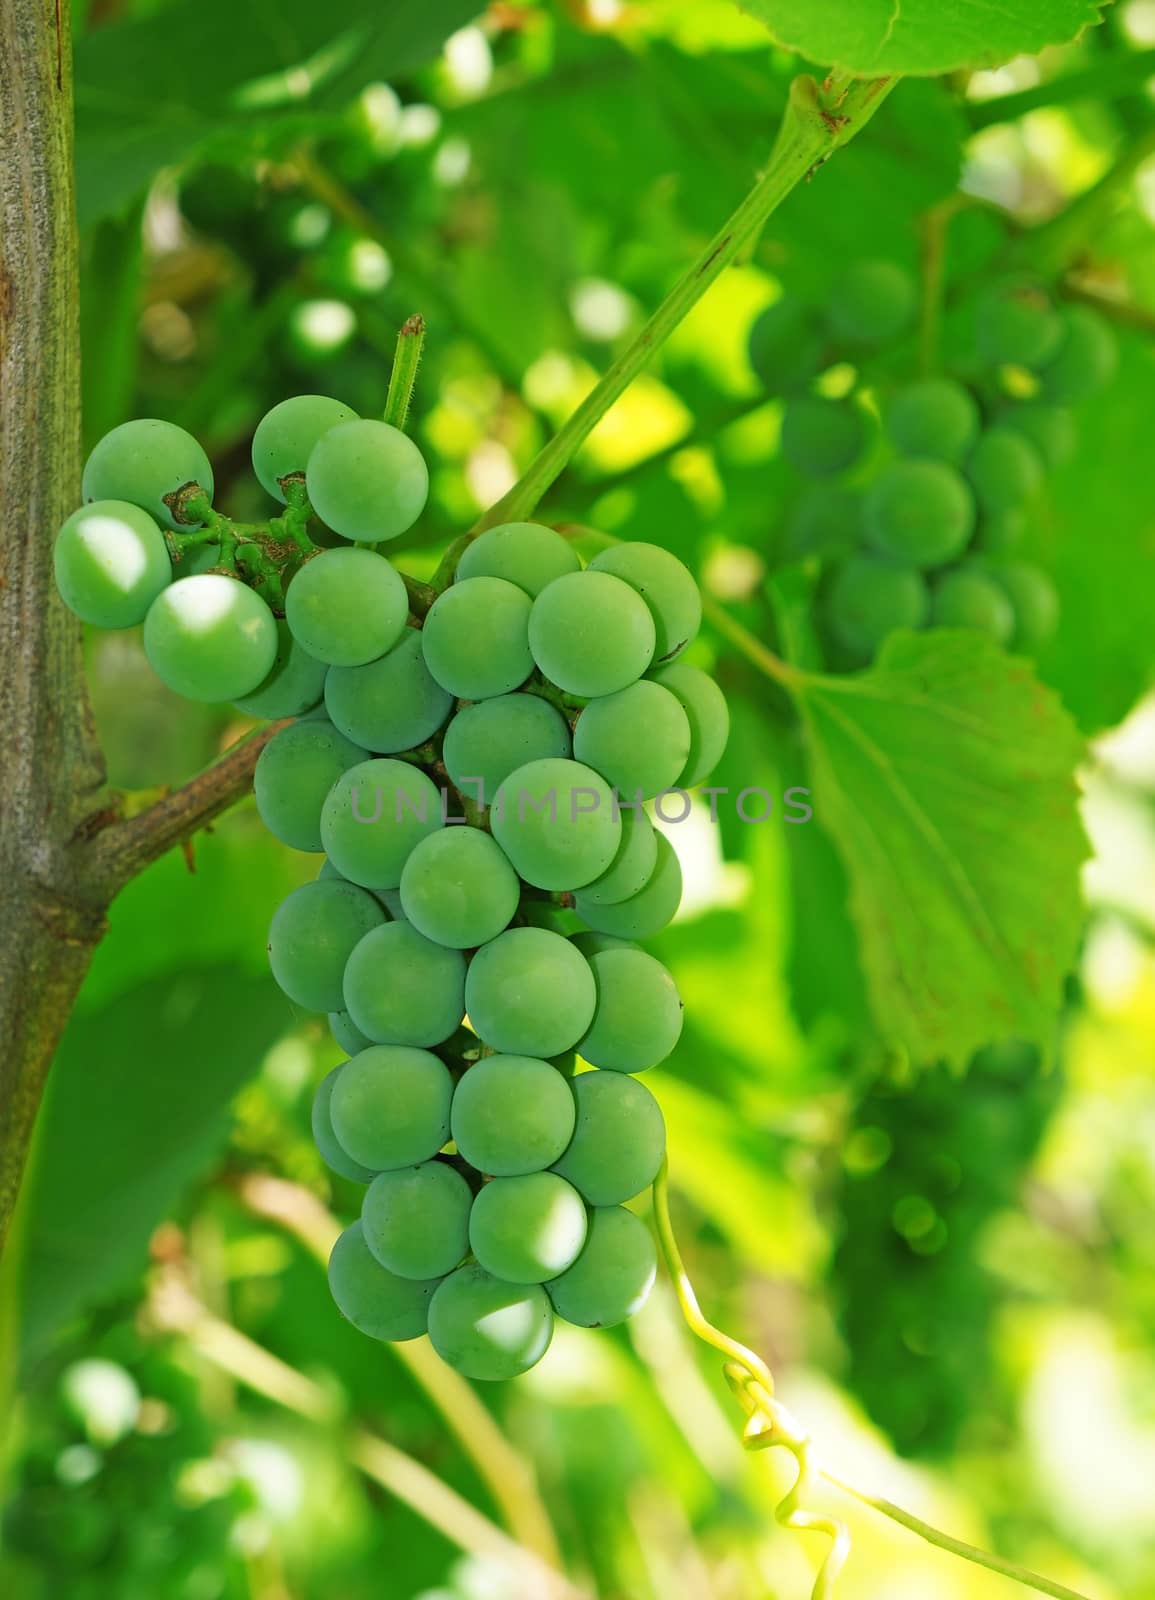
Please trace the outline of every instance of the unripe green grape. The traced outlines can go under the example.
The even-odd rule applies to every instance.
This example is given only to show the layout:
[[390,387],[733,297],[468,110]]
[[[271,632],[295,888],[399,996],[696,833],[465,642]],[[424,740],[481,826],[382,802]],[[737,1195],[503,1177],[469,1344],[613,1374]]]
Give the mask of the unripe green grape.
[[342,228],[328,238],[318,255],[315,266],[318,279],[334,292],[350,299],[378,296],[387,286],[393,275],[393,266],[388,253],[378,241],[350,228]]
[[327,1074],[316,1090],[311,1111],[311,1128],[314,1141],[326,1165],[333,1171],[351,1181],[362,1184],[370,1184],[375,1172],[350,1158],[338,1141],[332,1127],[330,1108],[333,1089],[343,1068],[343,1063]]
[[785,296],[760,314],[751,327],[748,345],[750,365],[770,395],[788,394],[805,388],[822,369],[825,341],[819,319],[812,309],[792,297]]
[[527,927],[506,931],[478,950],[469,965],[465,988],[465,1007],[472,1028],[489,1048],[510,1055],[550,1058],[573,1048],[589,1026],[594,1014],[596,996],[595,981],[588,962],[568,939],[545,929]]
[[574,729],[574,756],[600,773],[624,798],[648,800],[676,785],[689,760],[691,741],[689,720],[681,703],[670,691],[653,681],[641,680],[616,693],[591,700],[580,715]]
[[410,854],[402,873],[400,892],[406,918],[420,933],[437,943],[459,949],[473,949],[497,938],[509,924],[518,909],[521,887],[517,874],[492,836],[476,828],[459,825],[442,829],[421,841]]
[[578,914],[593,930],[630,940],[651,938],[673,919],[681,899],[682,878],[679,860],[663,834],[656,834],[657,858],[654,870],[644,887],[630,898],[614,904],[601,904],[590,901],[581,888],[575,895],[575,908]]
[[280,502],[286,503],[280,480],[294,474],[303,475],[311,453],[318,440],[332,427],[358,420],[357,413],[340,401],[321,395],[298,395],[282,401],[266,414],[257,425],[252,442],[252,461],[256,476],[267,492]]
[[398,643],[378,659],[359,666],[329,668],[324,691],[326,708],[335,726],[366,749],[385,754],[411,750],[428,739],[445,723],[453,707],[453,697],[434,680],[425,663],[420,631],[406,627]]
[[348,1056],[354,1056],[370,1046],[374,1042],[356,1028],[346,1010],[341,1009],[328,1013],[328,1019],[331,1037]]
[[435,1350],[448,1365],[474,1381],[494,1381],[516,1377],[532,1368],[548,1350],[554,1323],[549,1297],[539,1285],[510,1285],[496,1278],[476,1264],[470,1262],[447,1277],[435,1293],[429,1309],[428,1331]]
[[527,636],[532,602],[524,591],[502,578],[477,577],[457,582],[437,598],[426,617],[421,634],[425,661],[431,675],[450,695],[475,701],[504,695],[518,688],[534,670]]
[[677,662],[654,671],[651,680],[670,691],[681,704],[688,718],[691,736],[690,752],[686,765],[678,779],[678,786],[688,789],[695,787],[708,776],[722,756],[729,736],[729,713],[725,698],[715,681],[699,669],[683,662]]
[[887,427],[897,450],[904,456],[937,459],[956,465],[962,461],[978,436],[981,420],[978,406],[970,391],[962,384],[948,378],[932,377],[909,384],[894,397],[887,411]]
[[570,1323],[589,1328],[617,1326],[639,1311],[648,1297],[656,1275],[656,1254],[651,1234],[637,1216],[619,1206],[597,1207],[590,1212],[586,1243],[573,1265],[545,1286],[555,1312]]
[[854,545],[858,536],[862,515],[861,494],[838,484],[819,482],[809,487],[792,509],[786,529],[786,547],[791,556],[823,555],[845,551]]
[[407,922],[390,922],[374,928],[351,950],[344,970],[343,1005],[357,1029],[377,1043],[429,1047],[441,1044],[453,1034],[465,1015],[464,994],[466,963],[460,951],[432,942]]
[[659,1171],[666,1147],[666,1129],[660,1107],[645,1085],[633,1077],[614,1071],[591,1071],[579,1073],[571,1082],[577,1111],[574,1134],[569,1146],[552,1170],[568,1180],[591,1206],[610,1206],[629,1200],[650,1186]]
[[597,1001],[589,1031],[577,1043],[578,1053],[593,1066],[615,1073],[633,1073],[648,1070],[670,1055],[682,1034],[683,1006],[676,985],[668,970],[649,953],[636,947],[619,945],[595,951],[587,956],[595,980]]
[[308,499],[321,520],[349,540],[380,542],[398,537],[412,526],[425,508],[429,485],[428,469],[419,449],[404,433],[384,422],[368,419],[344,423],[323,434],[313,449],[305,469]]
[[403,1278],[421,1280],[444,1276],[459,1265],[469,1250],[469,1224],[473,1195],[464,1177],[445,1161],[431,1160],[421,1164],[380,1173],[371,1182],[363,1201],[361,1216],[365,1242],[372,1255],[385,1268]]
[[1015,618],[1010,602],[993,578],[974,568],[962,567],[944,575],[936,583],[932,598],[931,622],[934,627],[971,629],[986,634],[1000,644],[1008,644],[1014,632]]
[[1008,364],[1037,369],[1052,359],[1060,343],[1062,324],[1046,293],[1034,285],[1014,282],[997,286],[984,296],[976,309],[976,337],[981,358],[991,366]]
[[639,594],[649,609],[655,625],[654,662],[671,661],[680,655],[697,634],[701,623],[701,596],[693,575],[679,559],[660,546],[641,542],[619,544],[602,551],[590,564],[590,570],[609,573],[625,582]]
[[104,500],[79,508],[61,526],[54,548],[54,570],[58,590],[67,607],[84,622],[106,629],[123,629],[142,623],[153,601],[172,580],[172,567],[164,537],[152,516],[128,501]]
[[612,864],[621,840],[621,819],[616,813],[613,793],[600,775],[582,763],[564,759],[548,759],[530,762],[511,773],[497,791],[489,814],[493,835],[523,880],[538,888],[558,890],[575,889],[598,878]]
[[915,281],[905,269],[888,260],[863,260],[854,263],[841,275],[832,288],[827,315],[832,334],[853,345],[871,347],[887,344],[902,334],[913,321],[917,300]]
[[276,838],[293,849],[316,853],[322,849],[321,818],[327,796],[344,773],[365,759],[366,751],[353,743],[326,720],[310,719],[293,723],[276,734],[263,749],[254,770],[254,789],[257,808],[264,824]]
[[443,761],[452,781],[466,796],[484,806],[491,805],[502,782],[520,767],[537,760],[570,757],[572,744],[569,727],[556,708],[536,694],[520,693],[496,697],[461,708],[447,725],[443,745]]
[[286,594],[286,619],[294,636],[310,654],[332,666],[351,667],[371,662],[391,650],[404,634],[408,612],[408,597],[402,577],[387,559],[370,550],[340,548],[327,550],[307,562],[293,577]]
[[1114,375],[1118,360],[1118,348],[1115,334],[1103,317],[1087,306],[1067,307],[1062,314],[1062,331],[1055,352],[1041,372],[1043,392],[1049,399],[1064,403],[1076,402],[1088,398],[1106,386]]
[[863,412],[851,401],[807,395],[788,402],[783,415],[781,431],[781,451],[784,458],[797,472],[809,477],[825,477],[842,472],[858,461],[864,452],[868,438],[868,426]]
[[609,868],[581,891],[587,903],[593,905],[613,905],[637,895],[652,876],[657,860],[657,835],[646,813],[639,807],[630,804],[622,806],[620,813],[622,828],[621,844]]
[[1036,495],[1042,486],[1044,471],[1041,457],[1027,438],[1008,427],[996,425],[981,435],[968,461],[967,474],[982,512],[994,516],[1006,511],[1019,509]]
[[330,1290],[341,1314],[363,1334],[382,1341],[401,1342],[418,1337],[426,1332],[430,1302],[441,1280],[419,1281],[401,1278],[382,1267],[370,1253],[364,1240],[362,1225],[358,1219],[345,1230],[336,1241],[329,1260],[328,1275]]
[[556,579],[533,602],[529,625],[529,643],[533,658],[544,676],[568,694],[587,697],[613,693],[640,678],[652,661],[657,640],[653,617],[644,600],[629,584],[611,574],[591,568]]
[[379,757],[353,766],[338,779],[326,797],[321,814],[321,845],[339,873],[348,880],[375,891],[398,889],[405,860],[420,840],[443,826],[441,797],[435,785],[421,770],[408,763]]
[[960,555],[972,535],[976,514],[973,494],[962,476],[948,464],[927,460],[903,460],[885,466],[866,492],[863,515],[868,538],[877,550],[894,560],[920,567],[934,567]]
[[989,513],[982,513],[979,518],[975,539],[976,545],[986,552],[1002,552],[1021,542],[1027,527],[1027,516],[1020,507]]
[[1058,624],[1060,604],[1058,594],[1048,575],[1038,567],[1030,563],[1013,561],[990,565],[989,572],[991,579],[998,583],[1011,605],[1014,615],[1014,630],[1010,645],[1017,650],[1031,650],[1043,644],[1053,635]]
[[480,1172],[499,1178],[546,1170],[562,1155],[572,1136],[576,1114],[571,1084],[556,1068],[544,1060],[516,1055],[497,1054],[484,1057],[466,1069],[454,1091],[451,1115],[451,1134],[463,1159]]
[[1050,471],[1062,466],[1072,458],[1077,447],[1077,427],[1074,415],[1066,406],[1036,400],[1022,403],[1007,411],[1003,419],[1007,426],[1025,437],[1034,447],[1046,468]]
[[571,543],[551,528],[532,522],[517,522],[498,525],[487,530],[467,546],[458,564],[457,577],[459,581],[482,576],[501,579],[513,583],[533,599],[556,578],[581,570],[581,562]]
[[423,1049],[391,1045],[373,1045],[343,1064],[331,1095],[330,1112],[332,1127],[340,1145],[353,1160],[377,1172],[412,1166],[431,1159],[449,1139],[449,1118],[454,1086],[449,1070],[437,1056]]
[[[287,353],[295,366],[305,369],[313,369],[328,363],[350,344],[357,330],[357,319],[353,308],[344,300],[333,298],[310,298],[300,302],[289,311],[285,329]],[[311,207],[301,209],[296,216],[308,226],[328,221]],[[306,248],[320,242],[321,234],[302,242],[299,247]]]
[[870,555],[853,555],[837,569],[824,597],[824,618],[836,642],[861,661],[870,661],[889,634],[901,628],[918,629],[925,625],[931,603],[924,576],[914,567],[898,565]]
[[86,502],[111,500],[126,501],[149,513],[160,525],[174,529],[193,525],[178,523],[164,497],[195,482],[211,501],[214,489],[212,466],[200,444],[188,432],[169,422],[158,419],[135,419],[113,429],[96,444],[83,467],[82,496]]
[[291,892],[275,910],[268,934],[268,954],[273,976],[286,995],[297,1004],[315,1012],[329,1012],[342,1008],[343,978],[349,957],[365,935],[385,922],[385,913],[373,897],[357,886],[331,879],[304,884]]
[[579,1193],[569,1182],[551,1172],[538,1172],[515,1177],[495,1178],[483,1186],[474,1201],[469,1218],[469,1243],[478,1265],[506,1283],[539,1284],[557,1276],[574,1262],[585,1240],[587,1228],[586,1209]]
[[254,691],[266,679],[275,658],[278,640],[275,619],[265,601],[243,583],[223,575],[206,573],[179,580],[160,591],[145,617],[143,640],[145,652],[154,671],[166,686],[188,699],[210,703],[234,701]]
[[298,716],[317,707],[323,698],[327,669],[326,665],[310,655],[293,637],[284,619],[276,619],[277,645],[272,668],[262,683],[251,693],[234,702],[237,709],[252,717],[270,720]]

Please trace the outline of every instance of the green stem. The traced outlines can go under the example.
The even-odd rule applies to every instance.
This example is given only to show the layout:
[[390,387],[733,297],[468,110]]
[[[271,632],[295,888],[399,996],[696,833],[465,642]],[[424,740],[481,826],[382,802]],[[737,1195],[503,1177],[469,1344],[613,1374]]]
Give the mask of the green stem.
[[758,231],[795,186],[865,125],[894,85],[891,79],[854,80],[833,74],[821,88],[805,75],[793,80],[785,116],[766,172],[630,344],[550,442],[545,446],[513,489],[486,512],[475,526],[474,534],[498,523],[527,518],[602,418],[750,238]]
[[1023,90],[975,103],[968,108],[967,115],[972,129],[977,131],[992,125],[1014,120],[1038,108],[1119,97],[1141,87],[1155,72],[1155,49],[1110,54],[1085,71],[1068,73]]
[[421,314],[414,314],[407,319],[399,331],[384,413],[384,420],[397,429],[404,430],[411,401],[425,337],[425,323]]
[[1114,164],[1100,180],[1052,219],[1026,234],[1021,241],[1021,252],[1026,262],[1045,277],[1056,276],[1094,246],[1097,239],[1117,208],[1121,195],[1132,183],[1137,172],[1155,151],[1155,124],[1148,127],[1121,152]]

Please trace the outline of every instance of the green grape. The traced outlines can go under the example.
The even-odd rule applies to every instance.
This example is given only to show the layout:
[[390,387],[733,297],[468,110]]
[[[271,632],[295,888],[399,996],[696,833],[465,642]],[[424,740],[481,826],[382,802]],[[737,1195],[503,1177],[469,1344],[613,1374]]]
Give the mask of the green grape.
[[915,281],[905,269],[888,260],[861,260],[853,264],[838,278],[831,291],[827,314],[832,334],[856,346],[880,346],[891,342],[906,330],[913,320],[917,301]]
[[976,511],[973,496],[965,480],[954,468],[942,462],[926,460],[902,460],[884,467],[866,492],[863,515],[869,540],[881,554],[917,567],[933,567],[955,558],[966,546],[973,531]]
[[465,990],[465,1007],[472,1028],[491,1049],[516,1056],[552,1057],[571,1049],[589,1026],[594,1014],[596,995],[594,979],[587,961],[566,938],[544,929],[527,927],[506,931],[477,951],[469,966]]
[[514,1284],[538,1284],[557,1276],[572,1264],[581,1250],[587,1231],[586,1208],[576,1188],[552,1172],[538,1172],[514,1177],[496,1178],[485,1184],[474,1200],[468,1226],[470,1246],[479,1266],[503,1281]]
[[614,1073],[632,1073],[648,1070],[670,1055],[680,1038],[683,1020],[682,1003],[675,982],[665,967],[646,951],[627,945],[615,945],[586,954],[593,973],[598,999],[589,1031],[577,1042],[578,1053],[592,1065]]
[[328,1019],[331,1036],[341,1049],[349,1056],[354,1056],[370,1046],[373,1041],[356,1028],[346,1010],[341,1009],[328,1013]]
[[174,529],[194,525],[177,521],[164,498],[191,483],[196,483],[211,501],[214,489],[212,465],[198,442],[186,431],[164,420],[139,418],[116,427],[97,443],[84,466],[81,497],[86,501],[126,501],[147,512],[163,526]]
[[630,898],[640,892],[654,871],[657,860],[657,837],[649,818],[640,807],[628,805],[621,808],[622,837],[619,848],[608,870],[582,890],[586,901],[590,905],[613,905]]
[[1105,387],[1114,375],[1118,360],[1118,346],[1113,330],[1100,315],[1088,307],[1074,306],[1066,308],[1062,314],[1061,334],[1053,356],[1044,367],[1041,375],[1043,392],[1048,399],[1064,403],[1084,400]]
[[948,378],[926,378],[907,385],[893,398],[887,413],[887,426],[896,448],[903,456],[937,459],[956,465],[962,461],[978,436],[981,420],[978,406],[970,391],[962,384]]
[[844,552],[856,542],[862,516],[861,494],[838,484],[819,482],[808,488],[791,512],[786,532],[786,549],[791,556],[823,555]]
[[1025,512],[1020,508],[980,514],[976,535],[976,543],[982,550],[990,552],[1001,552],[1019,543],[1026,532],[1027,520]]
[[570,731],[563,717],[552,705],[537,695],[521,693],[495,697],[460,709],[449,723],[445,732],[442,756],[450,778],[462,793],[482,806],[490,805],[502,782],[513,772],[528,763],[549,758],[569,758],[572,748]]
[[325,705],[335,726],[367,749],[386,754],[410,750],[426,741],[443,725],[453,708],[453,697],[434,680],[425,663],[420,631],[405,627],[399,642],[381,658],[359,666],[330,668],[325,684]]
[[388,253],[378,241],[350,228],[342,228],[328,238],[319,254],[316,264],[317,277],[333,292],[348,298],[377,296],[386,288],[393,276],[393,267]]
[[163,534],[154,519],[145,511],[127,501],[101,500],[77,509],[61,526],[54,548],[54,570],[58,590],[67,607],[84,622],[106,629],[122,629],[142,624],[153,601],[172,582],[172,567]]
[[1014,649],[1031,650],[1045,643],[1054,634],[1059,618],[1059,597],[1048,575],[1035,565],[1024,562],[1007,562],[989,566],[989,577],[998,584],[1009,601],[1014,615],[1014,625],[1011,643]]
[[462,555],[457,568],[458,581],[481,577],[498,578],[514,584],[532,599],[557,578],[580,570],[581,562],[571,543],[549,527],[531,522],[517,522],[498,525],[487,530],[469,544]]
[[342,1148],[357,1162],[377,1172],[412,1166],[431,1159],[448,1140],[453,1081],[448,1069],[438,1057],[425,1049],[379,1044],[366,1049],[343,1064],[331,1095],[330,1114],[333,1130]]
[[329,1012],[342,1008],[343,977],[348,959],[364,936],[384,923],[385,914],[375,899],[361,888],[332,878],[305,884],[292,891],[275,910],[268,934],[268,956],[274,979],[293,1002],[314,1012]]
[[590,563],[590,570],[606,572],[620,579],[636,591],[647,604],[654,622],[656,639],[654,662],[670,661],[679,656],[698,633],[701,622],[701,598],[697,583],[688,568],[676,557],[662,547],[646,543],[622,543],[606,549]]
[[657,858],[654,870],[643,888],[630,898],[614,904],[600,904],[589,899],[580,888],[575,896],[575,908],[579,916],[593,930],[629,940],[650,938],[668,924],[674,917],[681,899],[682,877],[678,857],[660,832],[656,836]]
[[364,760],[366,751],[353,743],[326,720],[310,719],[293,723],[276,734],[263,749],[254,770],[254,789],[257,808],[264,824],[276,838],[293,849],[318,853],[322,848],[321,823],[323,807],[332,788],[348,770]]
[[824,335],[818,318],[811,308],[788,296],[784,296],[760,314],[749,331],[748,352],[751,367],[770,395],[787,394],[805,388],[823,367]]
[[619,1206],[595,1207],[590,1214],[586,1243],[573,1265],[545,1286],[555,1312],[568,1322],[585,1327],[613,1327],[628,1319],[644,1306],[656,1276],[655,1246],[649,1231],[637,1216]]
[[613,693],[640,678],[653,658],[656,642],[655,622],[647,605],[635,589],[618,577],[592,568],[556,579],[533,602],[529,626],[529,647],[542,674],[568,694],[587,697]]
[[187,699],[211,703],[233,701],[254,691],[266,679],[277,653],[277,632],[274,616],[263,599],[243,583],[221,574],[205,573],[175,581],[159,593],[146,614],[143,638],[145,652],[154,671],[166,686]]
[[372,1180],[364,1198],[361,1216],[365,1242],[375,1259],[391,1272],[405,1279],[428,1279],[444,1276],[457,1267],[468,1252],[470,1217],[473,1195],[465,1178],[445,1161],[431,1160],[424,1163],[381,1173]]
[[1077,447],[1077,429],[1074,415],[1067,407],[1036,400],[1020,404],[1007,411],[1003,420],[1009,428],[1022,435],[1033,445],[1047,470],[1054,470],[1068,462],[1073,456]]
[[283,504],[286,499],[280,480],[297,473],[303,476],[311,453],[318,440],[334,426],[358,420],[356,412],[341,402],[324,396],[307,394],[292,397],[277,404],[258,423],[252,442],[252,462],[257,478],[268,493]]
[[443,825],[441,796],[432,781],[414,765],[384,757],[362,762],[345,772],[334,784],[323,804],[321,816],[321,845],[339,873],[348,880],[374,890],[398,889],[406,859],[419,841]]
[[361,1221],[356,1221],[343,1231],[334,1245],[329,1261],[328,1276],[331,1293],[341,1314],[363,1334],[380,1341],[401,1342],[416,1338],[426,1332],[430,1303],[441,1280],[416,1281],[399,1277],[383,1268],[370,1253],[364,1239]]
[[714,768],[724,752],[729,734],[729,713],[725,698],[715,681],[699,669],[683,662],[677,662],[653,672],[651,680],[669,690],[682,705],[689,721],[691,741],[688,761],[678,780],[679,787],[689,789],[701,783]]
[[235,701],[236,708],[255,718],[272,720],[301,715],[316,708],[323,698],[327,671],[325,664],[312,657],[293,637],[284,619],[276,619],[277,646],[272,668],[262,683],[252,693]]
[[497,1177],[516,1176],[549,1168],[561,1155],[572,1137],[575,1120],[575,1105],[570,1083],[555,1067],[543,1060],[518,1055],[495,1054],[482,1058],[466,1069],[454,1092],[451,1119],[452,1136],[463,1159],[480,1172]]
[[1008,510],[1017,510],[1036,495],[1042,486],[1044,471],[1041,457],[1027,438],[1008,427],[996,425],[981,435],[968,461],[967,473],[982,513],[993,516]]
[[437,1289],[429,1308],[428,1331],[435,1350],[447,1364],[470,1379],[484,1381],[514,1378],[532,1368],[545,1354],[553,1334],[553,1314],[547,1293],[537,1284],[511,1285],[493,1277],[477,1264],[468,1263],[447,1277]]
[[389,652],[403,636],[408,614],[408,597],[402,577],[387,559],[370,550],[341,548],[327,550],[309,560],[294,576],[286,593],[286,618],[293,635],[310,654],[331,666],[348,667],[363,665]]
[[1046,293],[1034,285],[1012,282],[999,285],[983,297],[976,310],[976,337],[981,358],[991,366],[1010,365],[1037,368],[1050,361],[1058,348],[1061,336],[1061,323]]
[[689,719],[680,701],[667,689],[650,680],[641,680],[613,694],[592,699],[581,713],[574,729],[574,756],[600,773],[626,799],[651,799],[676,785],[689,760],[691,741]]
[[666,1145],[666,1130],[660,1107],[645,1085],[633,1077],[615,1071],[590,1071],[577,1074],[572,1084],[577,1111],[573,1140],[553,1169],[575,1187],[588,1204],[595,1206],[615,1206],[648,1188],[660,1168]]
[[475,948],[495,939],[507,928],[518,908],[521,890],[520,881],[500,847],[490,835],[476,828],[459,825],[442,829],[421,841],[411,853],[403,869],[400,890],[405,915],[414,928],[433,942],[459,949]]
[[1014,612],[1008,598],[993,579],[980,570],[964,566],[946,574],[937,581],[933,592],[931,614],[932,625],[940,628],[963,628],[985,633],[1000,644],[1008,643],[1013,635],[1015,624]]
[[921,573],[912,567],[896,565],[869,555],[853,555],[837,569],[824,596],[824,617],[834,639],[857,659],[869,662],[890,633],[902,628],[919,629],[925,625],[930,605],[927,585]]
[[[347,302],[334,298],[310,298],[300,302],[292,308],[287,317],[284,342],[286,353],[294,366],[308,370],[328,364],[335,356],[349,345],[357,329],[357,315]],[[315,213],[303,207],[299,216],[310,221]]]
[[427,1047],[441,1044],[452,1035],[464,1018],[465,961],[460,951],[434,943],[407,922],[389,922],[373,928],[350,953],[344,971],[343,1004],[356,1028],[377,1043]]
[[330,1071],[317,1088],[312,1105],[311,1124],[313,1138],[324,1161],[331,1170],[351,1181],[368,1185],[374,1177],[374,1171],[351,1159],[342,1148],[333,1131],[330,1111],[333,1089],[343,1068],[343,1064]]
[[539,889],[570,890],[595,880],[612,864],[620,843],[622,828],[612,792],[598,773],[579,762],[563,759],[545,759],[528,763],[512,772],[496,792],[490,814],[491,831],[522,879]]
[[788,402],[784,411],[781,430],[781,454],[797,472],[810,477],[825,477],[845,471],[862,457],[868,441],[868,426],[863,412],[851,401],[807,395]]
[[503,695],[519,687],[534,670],[527,637],[532,603],[525,592],[505,579],[483,576],[459,581],[437,598],[425,618],[422,636],[425,663],[436,682],[455,697],[476,701]]
[[309,502],[323,522],[347,539],[374,543],[390,540],[409,530],[424,510],[429,488],[428,468],[417,446],[404,433],[384,422],[368,419],[344,423],[324,433],[314,447],[305,469]]

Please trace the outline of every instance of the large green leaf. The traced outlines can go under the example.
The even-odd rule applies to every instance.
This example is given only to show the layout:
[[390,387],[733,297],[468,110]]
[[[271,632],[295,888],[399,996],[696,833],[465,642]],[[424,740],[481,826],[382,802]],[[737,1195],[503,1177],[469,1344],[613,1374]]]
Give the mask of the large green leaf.
[[985,0],[738,0],[742,8],[766,24],[777,41],[819,63],[836,66],[857,74],[937,74],[969,66],[989,66],[1072,39],[1084,28],[1100,21],[1102,0],[1004,0],[996,6]]
[[873,1010],[883,1036],[921,1063],[943,1058],[962,1065],[975,1049],[994,1038],[1017,1036],[1048,1042],[1082,923],[1078,870],[1087,850],[1077,808],[1076,769],[1082,747],[1067,713],[1026,664],[971,633],[895,634],[871,672],[840,678],[800,677],[796,690],[810,746],[815,814],[842,856]]

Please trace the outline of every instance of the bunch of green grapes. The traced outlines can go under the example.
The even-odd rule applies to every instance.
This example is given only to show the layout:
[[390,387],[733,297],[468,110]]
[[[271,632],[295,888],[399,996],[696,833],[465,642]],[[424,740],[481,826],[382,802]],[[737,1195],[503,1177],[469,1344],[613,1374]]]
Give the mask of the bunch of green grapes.
[[[411,615],[405,579],[375,546],[407,530],[424,506],[429,473],[406,435],[321,396],[282,402],[259,423],[253,442],[254,471],[302,539],[316,519],[338,542],[288,560],[281,621],[237,570],[200,573],[174,581],[160,521],[179,534],[191,513],[210,518],[211,474],[194,441],[163,423],[130,423],[98,444],[84,476],[89,504],[62,531],[57,553],[61,590],[80,616],[104,626],[143,620],[146,652],[163,680],[193,698],[233,700],[253,715],[292,718],[264,747],[254,772],[257,807],[271,833],[295,849],[325,854],[319,877],[291,893],[272,916],[268,947],[273,975],[293,1004],[325,1014],[347,1060],[320,1084],[312,1116],[317,1144],[332,1170],[367,1185],[362,1214],[334,1247],[329,1278],[340,1311],[369,1336],[400,1341],[427,1332],[445,1360],[473,1378],[511,1377],[532,1367],[549,1345],[556,1315],[585,1327],[616,1325],[643,1304],[656,1271],[651,1234],[626,1204],[650,1186],[663,1158],[666,1132],[658,1104],[638,1076],[670,1055],[682,1030],[682,1005],[670,972],[639,944],[673,919],[682,893],[679,860],[645,807],[659,796],[699,785],[723,752],[729,725],[721,690],[683,655],[701,626],[701,595],[689,570],[660,546],[613,545],[584,567],[570,542],[532,521],[493,526],[466,547],[451,584]],[[125,528],[154,564],[120,559]]]
[[[1116,356],[1113,334],[1099,315],[1082,306],[1059,309],[1039,286],[1014,280],[995,285],[974,307],[973,349],[958,373],[916,378],[895,388],[888,375],[876,384],[870,358],[900,344],[914,322],[915,283],[902,268],[888,261],[859,261],[836,284],[822,314],[788,297],[771,306],[753,326],[750,359],[770,391],[784,396],[780,452],[797,473],[814,482],[795,506],[787,536],[793,555],[823,557],[819,622],[837,664],[866,665],[895,629],[972,628],[1017,651],[1033,651],[1051,635],[1058,621],[1058,597],[1044,570],[1013,555],[1046,476],[1073,453],[1078,429],[1072,405],[1098,392],[1112,377]],[[834,369],[845,391],[832,398],[822,376]],[[873,424],[881,410],[881,438]]]

